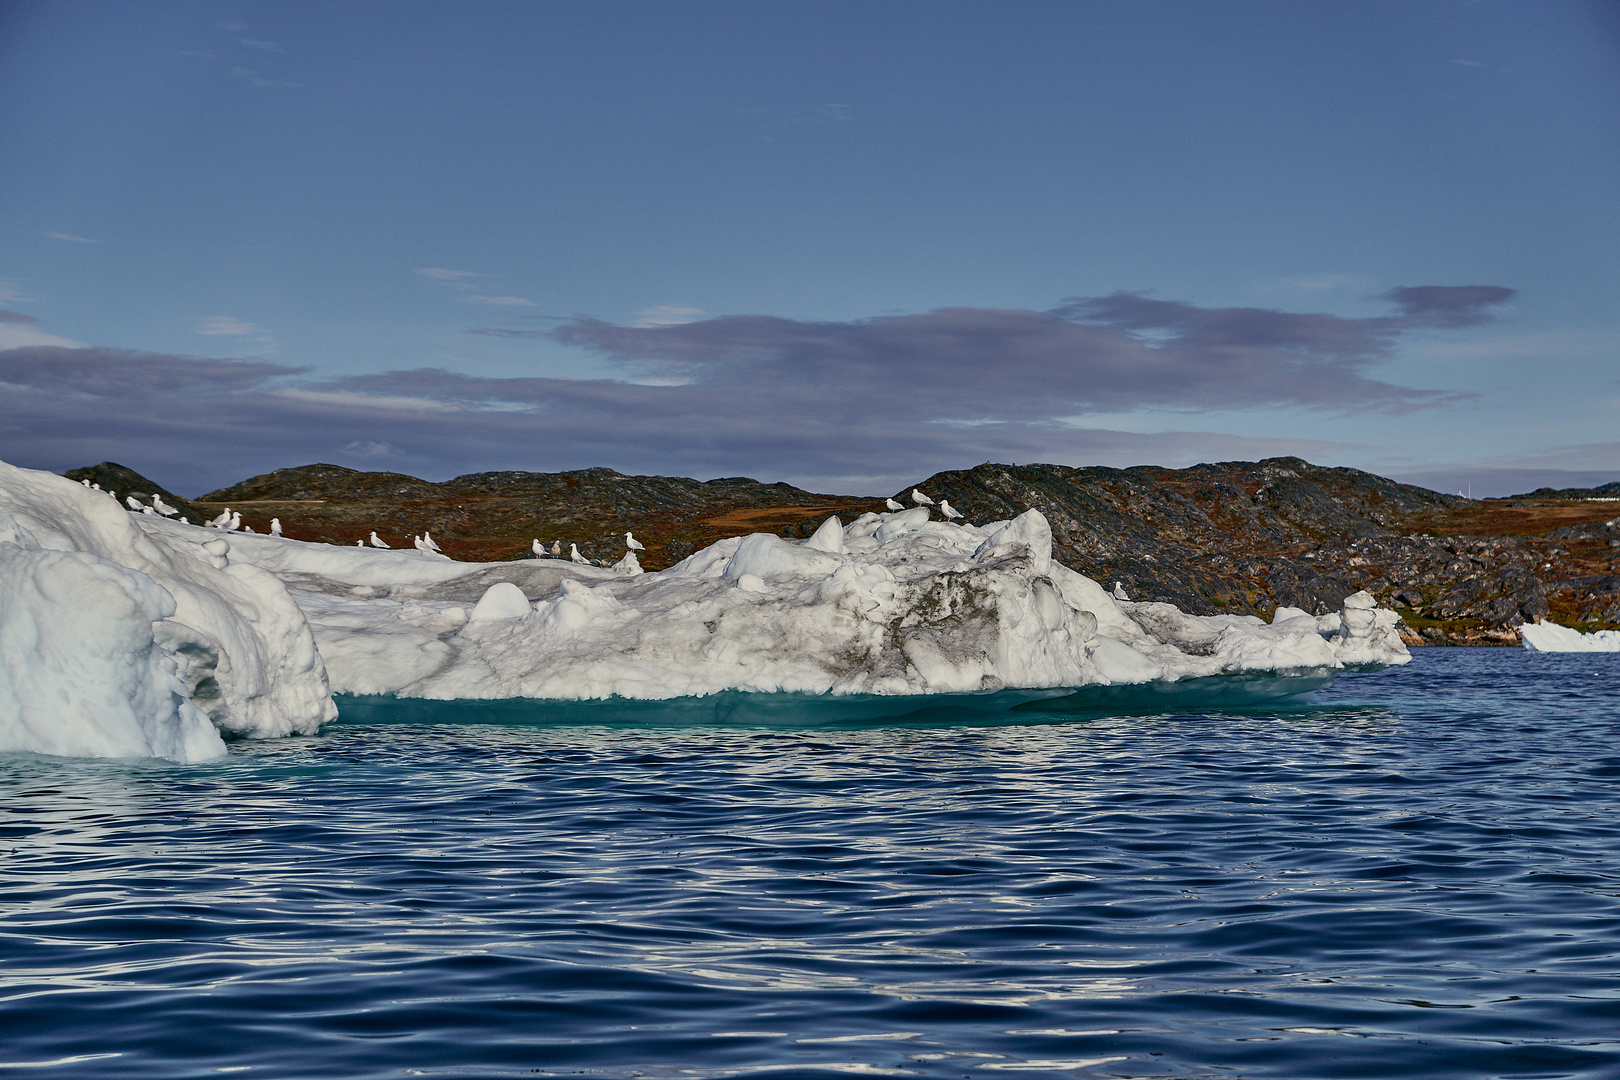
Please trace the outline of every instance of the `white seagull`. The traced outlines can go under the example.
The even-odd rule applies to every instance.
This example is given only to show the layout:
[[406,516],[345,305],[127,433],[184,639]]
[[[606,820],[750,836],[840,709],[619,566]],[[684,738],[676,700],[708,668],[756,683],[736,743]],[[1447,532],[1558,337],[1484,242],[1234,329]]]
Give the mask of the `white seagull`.
[[919,505],[934,505],[934,500],[922,493],[918,489],[914,489],[910,497],[914,504]]
[[231,519],[231,510],[227,507],[224,512],[206,522],[206,526],[216,528],[222,528],[228,524]]
[[137,499],[132,495],[126,497],[125,502],[129,509],[137,512],[148,509]]
[[627,531],[625,535],[625,543],[628,550],[635,551],[645,550],[644,545],[633,537],[631,532]]
[[239,512],[233,512],[229,522],[223,527],[228,531],[236,531],[240,529],[242,525],[242,520]]
[[891,511],[900,511],[905,509],[903,505],[892,498],[887,498],[885,502],[887,509]]
[[278,517],[273,517],[270,526],[270,536],[279,537],[282,535],[282,527]]
[[389,549],[391,546],[379,538],[375,530],[371,530],[369,540],[372,547],[380,549]]
[[557,558],[562,558],[562,552],[560,540],[554,540],[553,544],[550,549],[552,557]]
[[532,540],[531,549],[535,558],[544,558],[549,556],[547,550],[537,538]]
[[962,519],[965,515],[961,512],[950,506],[947,499],[942,499],[939,503],[939,508],[943,515],[949,520]]
[[365,548],[365,542],[362,540],[356,540],[356,546],[361,548]]
[[1113,595],[1115,599],[1128,601],[1129,598],[1121,583],[1116,580],[1113,590]]
[[425,529],[423,535],[423,542],[425,547],[429,550],[435,553],[442,553],[439,545],[435,542],[431,536],[430,530]]
[[580,554],[576,543],[570,543],[570,558],[574,563],[590,565],[590,561]]
[[162,516],[169,517],[174,515],[178,512],[177,508],[168,505],[162,501],[161,496],[154,494],[153,499],[152,507],[156,513]]

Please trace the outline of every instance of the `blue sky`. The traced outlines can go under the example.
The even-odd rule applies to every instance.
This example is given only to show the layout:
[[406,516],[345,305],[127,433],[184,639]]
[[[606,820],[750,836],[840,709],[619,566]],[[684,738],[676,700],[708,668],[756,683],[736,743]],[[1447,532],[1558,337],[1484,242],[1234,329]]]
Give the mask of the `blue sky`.
[[0,459],[56,471],[111,458],[188,494],[313,459],[441,478],[472,470],[609,466],[628,472],[755,476],[844,493],[888,492],[937,470],[993,460],[1175,465],[1289,453],[1483,494],[1620,478],[1620,22],[1612,4],[1437,2],[1429,3],[736,3],[8,3],[0,22]]

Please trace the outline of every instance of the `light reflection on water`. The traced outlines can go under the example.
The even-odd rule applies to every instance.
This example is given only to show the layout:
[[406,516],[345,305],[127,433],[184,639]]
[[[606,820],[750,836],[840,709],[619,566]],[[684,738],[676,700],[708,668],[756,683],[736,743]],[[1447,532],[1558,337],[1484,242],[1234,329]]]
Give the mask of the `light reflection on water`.
[[847,720],[682,726],[568,709],[562,717],[460,704],[384,718],[355,706],[322,737],[234,744],[229,759],[200,766],[0,758],[0,1011],[6,1062],[31,1074],[179,1077],[236,1069],[277,1076],[708,1076],[877,1074],[951,1078],[1002,1070],[1061,1076],[1610,1076],[1620,1072],[1620,745],[1620,664],[1511,651],[1426,650],[1405,670],[1345,677],[1311,703],[1143,716],[1038,713]]

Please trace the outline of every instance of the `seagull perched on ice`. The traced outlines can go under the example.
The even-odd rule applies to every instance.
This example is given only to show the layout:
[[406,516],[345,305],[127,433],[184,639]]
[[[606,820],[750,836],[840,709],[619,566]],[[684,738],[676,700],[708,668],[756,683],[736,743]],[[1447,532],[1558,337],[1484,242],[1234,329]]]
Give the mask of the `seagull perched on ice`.
[[551,554],[553,558],[561,558],[563,553],[561,547],[560,540],[554,540],[554,541],[550,549]]
[[380,549],[389,549],[391,546],[379,538],[375,530],[371,530],[369,537],[369,541],[372,547]]
[[904,510],[904,505],[892,498],[887,498],[884,503],[889,511],[899,511]]
[[158,514],[162,516],[169,517],[174,515],[178,512],[177,508],[170,506],[163,502],[160,495],[154,494],[153,498],[152,509]]
[[631,532],[627,531],[625,535],[625,543],[628,550],[633,551],[638,551],[645,550],[645,546],[634,538]]
[[910,496],[913,503],[920,506],[925,505],[934,505],[934,500],[922,493],[918,489],[914,489]]
[[240,529],[242,525],[242,519],[239,512],[233,512],[229,521],[224,527],[228,531],[236,531]]
[[126,496],[125,503],[132,510],[138,512],[147,509],[141,502],[132,495]]
[[431,536],[430,530],[425,529],[422,536],[424,547],[429,550],[435,553],[441,553],[441,549]]
[[278,517],[273,517],[270,526],[270,536],[279,537],[282,535],[282,527]]
[[224,512],[206,522],[206,526],[214,528],[224,528],[231,520],[232,511],[227,507]]
[[576,543],[570,543],[570,558],[572,562],[580,564],[590,564],[590,561],[580,554]]
[[548,557],[548,551],[537,538],[532,540],[531,549],[535,558],[543,558]]
[[362,540],[356,540],[356,546],[361,548],[365,548],[365,542]]
[[947,499],[941,499],[938,507],[947,520],[955,520],[963,518],[965,515],[961,512],[950,506]]
[[1128,601],[1129,598],[1121,583],[1117,580],[1113,589],[1113,595],[1115,599]]

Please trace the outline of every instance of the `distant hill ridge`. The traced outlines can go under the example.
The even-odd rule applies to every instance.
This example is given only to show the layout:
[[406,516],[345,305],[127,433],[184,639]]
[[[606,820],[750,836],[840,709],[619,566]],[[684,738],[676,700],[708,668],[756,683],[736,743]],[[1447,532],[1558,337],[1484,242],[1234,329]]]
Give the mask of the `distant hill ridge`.
[[1563,500],[1602,499],[1620,498],[1620,481],[1615,481],[1592,488],[1576,488],[1556,489],[1544,487],[1525,494],[1509,496],[1509,500],[1544,500],[1548,499]]
[[322,463],[274,471],[204,495],[197,501],[210,502],[394,497],[405,498],[431,498],[454,495],[543,499],[588,492],[634,504],[644,504],[646,509],[665,508],[676,511],[714,502],[756,505],[812,505],[851,497],[809,493],[785,483],[766,484],[743,476],[702,481],[681,477],[629,475],[604,467],[553,473],[502,471],[466,474],[440,483],[391,472],[366,472]]

